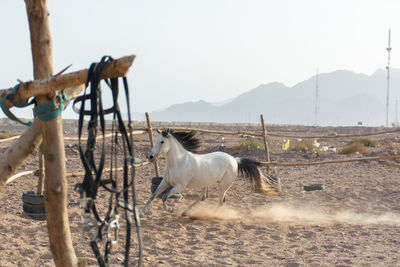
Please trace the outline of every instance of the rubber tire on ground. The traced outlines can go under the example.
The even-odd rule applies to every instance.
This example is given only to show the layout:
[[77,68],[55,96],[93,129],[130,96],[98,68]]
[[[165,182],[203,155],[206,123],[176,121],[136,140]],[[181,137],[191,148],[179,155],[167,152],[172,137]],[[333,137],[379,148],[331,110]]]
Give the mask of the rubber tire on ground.
[[38,195],[34,193],[36,192],[30,191],[26,192],[25,191],[22,195],[22,201],[25,203],[36,205],[45,203],[44,202],[44,196],[42,195]]
[[[154,193],[161,182],[163,178],[164,177],[153,177],[152,179],[151,192]],[[168,198],[182,199],[184,197],[179,193],[172,195]],[[158,198],[162,198],[164,194],[168,193],[172,188],[173,187],[169,187],[162,193],[158,196]]]
[[156,187],[160,184],[163,179],[163,177],[153,177],[151,181],[152,181],[152,186],[156,186]]
[[43,195],[39,195],[32,191],[27,191],[29,192],[25,192],[22,194],[23,206],[23,214],[27,215],[33,219],[36,220],[46,220],[46,215],[44,205],[44,197]]
[[324,185],[322,184],[311,184],[313,185],[305,186],[304,185],[303,190],[306,191],[324,190]]
[[28,213],[41,214],[45,213],[45,208],[43,204],[41,205],[34,205],[27,203],[23,203],[23,211]]

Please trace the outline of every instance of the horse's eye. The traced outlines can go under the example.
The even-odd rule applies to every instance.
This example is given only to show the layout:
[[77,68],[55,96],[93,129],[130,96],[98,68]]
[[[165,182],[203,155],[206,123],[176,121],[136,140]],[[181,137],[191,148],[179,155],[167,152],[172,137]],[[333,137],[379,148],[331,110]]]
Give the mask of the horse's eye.
[[164,144],[164,141],[161,141],[161,144]]

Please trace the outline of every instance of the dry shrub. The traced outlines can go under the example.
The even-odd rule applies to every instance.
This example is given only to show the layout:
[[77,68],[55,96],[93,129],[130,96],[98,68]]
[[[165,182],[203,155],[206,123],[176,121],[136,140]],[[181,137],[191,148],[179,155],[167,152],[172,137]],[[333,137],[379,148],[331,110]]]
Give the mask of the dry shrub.
[[393,141],[389,139],[385,139],[382,141],[382,145],[383,145],[388,149],[392,149],[396,148],[396,146],[393,142]]
[[247,139],[242,141],[238,144],[231,147],[233,149],[239,149],[243,148],[251,150],[262,149],[264,148],[264,145],[262,140],[255,138],[249,138]]
[[139,137],[133,137],[133,141],[136,142],[142,142],[143,140]]
[[315,146],[313,142],[309,141],[301,141],[292,146],[288,149],[289,151],[302,152],[319,152],[319,148]]
[[354,144],[358,143],[361,144],[366,147],[377,147],[379,146],[379,142],[376,140],[364,137],[360,137],[362,138],[357,138],[352,140],[347,143],[347,145]]
[[0,139],[5,139],[11,137],[9,133],[2,131],[0,134]]
[[357,152],[361,154],[367,154],[371,151],[362,144],[360,143],[351,143],[349,142],[348,144],[338,151],[338,154],[348,154],[357,153]]

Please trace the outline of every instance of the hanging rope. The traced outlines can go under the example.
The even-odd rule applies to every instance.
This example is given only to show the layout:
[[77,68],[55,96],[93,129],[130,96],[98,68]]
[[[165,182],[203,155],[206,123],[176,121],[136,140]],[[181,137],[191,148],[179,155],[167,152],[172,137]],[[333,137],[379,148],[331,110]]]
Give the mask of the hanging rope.
[[[15,85],[10,93],[1,99],[0,104],[1,108],[7,117],[12,120],[24,125],[29,126],[34,122],[32,121],[24,122],[14,115],[9,109],[7,105],[6,100],[11,100],[16,93],[17,93],[19,86],[19,84]],[[14,106],[19,107],[25,107],[34,103],[33,101],[25,104],[19,103],[14,103]]]
[[[111,89],[112,93],[113,107],[104,110],[102,100],[100,82],[105,65],[114,60],[110,57],[104,56],[99,63],[94,63],[90,66],[84,94],[75,99],[73,108],[79,114],[78,129],[78,139],[80,156],[85,171],[85,175],[82,183],[76,185],[75,188],[85,200],[84,210],[83,235],[89,235],[91,247],[100,266],[108,266],[108,257],[113,245],[117,243],[119,229],[120,209],[124,210],[126,221],[125,258],[123,266],[129,266],[129,251],[131,244],[131,227],[133,214],[136,226],[138,241],[138,266],[142,261],[142,243],[139,214],[136,206],[135,185],[134,179],[135,175],[134,156],[128,84],[126,78],[123,78],[128,116],[128,130],[124,124],[118,104],[118,77],[105,82]],[[107,180],[102,176],[106,160],[105,143],[105,118],[106,114],[112,114],[112,137],[110,161],[110,173]],[[100,186],[110,193],[106,215],[102,219],[96,207],[96,196]],[[123,146],[123,176],[121,181],[113,169],[117,167],[118,157],[117,147]],[[82,138],[83,124],[85,115],[90,117],[87,126],[88,137],[85,149],[82,144]],[[98,130],[100,130],[100,147],[99,156],[95,157]],[[98,242],[105,241],[105,249],[103,254],[99,251]],[[85,110],[86,102],[89,102],[90,108]],[[86,90],[90,83],[90,93]],[[75,107],[80,102],[80,108]]]

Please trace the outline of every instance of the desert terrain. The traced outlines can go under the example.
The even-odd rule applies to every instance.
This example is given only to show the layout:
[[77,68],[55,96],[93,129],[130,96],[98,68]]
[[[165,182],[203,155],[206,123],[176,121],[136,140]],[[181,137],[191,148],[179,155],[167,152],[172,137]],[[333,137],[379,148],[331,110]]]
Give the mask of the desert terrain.
[[[273,196],[254,193],[246,180],[239,176],[228,192],[224,206],[218,207],[217,186],[210,187],[210,197],[191,211],[188,216],[182,217],[181,213],[201,192],[194,190],[183,191],[183,200],[170,199],[169,204],[175,208],[172,213],[164,211],[160,200],[154,200],[141,219],[144,249],[143,266],[284,266],[288,267],[303,266],[400,266],[400,169],[381,165],[374,161],[295,167],[273,167],[270,172],[281,180],[281,191]],[[22,212],[22,192],[37,190],[37,176],[30,175],[15,180],[7,185],[0,194],[0,266],[54,266],[49,246],[46,222],[33,220]],[[381,143],[365,155],[356,154],[342,155],[331,150],[319,152],[298,152],[281,150],[286,138],[280,137],[267,138],[270,148],[271,161],[286,163],[309,162],[395,154],[400,140],[399,132],[369,137]],[[68,181],[68,209],[73,243],[78,258],[87,258],[88,266],[96,266],[97,262],[88,243],[82,239],[82,210],[78,193],[74,191],[74,185],[82,181],[83,177],[70,177]],[[248,137],[198,134],[203,146],[202,153],[221,150],[234,156],[247,157],[265,162],[263,149],[250,149],[245,146],[237,146]],[[281,126],[267,125],[268,132],[302,136],[309,135],[358,134],[388,130],[388,128],[356,127],[327,127]],[[155,176],[153,164],[136,169],[136,195],[140,209],[150,196],[151,178]],[[67,173],[83,171],[76,141],[65,141]],[[124,241],[123,221],[121,222],[120,240],[110,255],[110,266],[119,266],[123,263]],[[135,155],[144,162],[150,146],[147,135],[137,135],[135,145]],[[316,140],[320,145],[340,149],[351,139],[335,139],[321,138]],[[231,126],[213,125],[208,129],[258,131],[259,129],[244,125]],[[37,169],[39,156],[35,152],[18,172]],[[135,267],[137,259],[137,246],[136,235],[132,234],[131,265]],[[303,185],[324,184],[324,190],[303,192]],[[99,207],[107,205],[107,192],[101,190],[97,201]],[[77,137],[75,129],[65,129],[65,136]],[[4,153],[9,144],[0,143],[0,153]],[[391,140],[394,145],[390,148],[384,145],[384,140]],[[290,138],[293,145],[299,140]],[[21,130],[10,133],[18,134]]]

